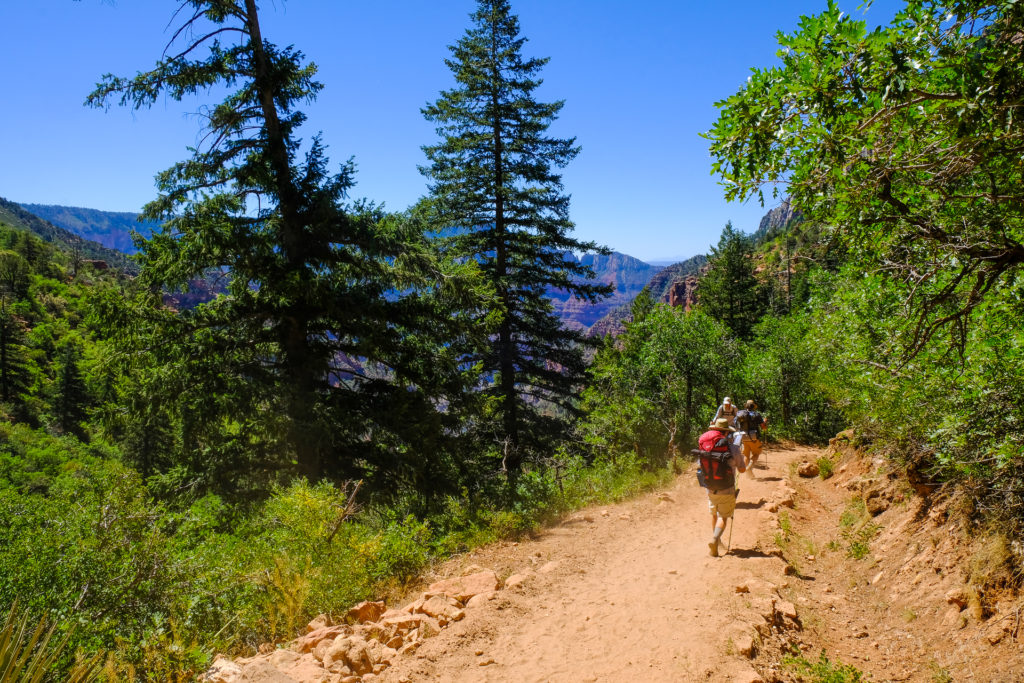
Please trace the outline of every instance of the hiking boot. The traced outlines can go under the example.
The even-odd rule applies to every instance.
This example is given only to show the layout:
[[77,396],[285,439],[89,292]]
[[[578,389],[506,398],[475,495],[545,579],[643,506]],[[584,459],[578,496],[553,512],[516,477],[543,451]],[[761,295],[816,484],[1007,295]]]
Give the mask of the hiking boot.
[[720,540],[717,538],[712,538],[708,544],[711,557],[719,557],[719,546]]
[[754,465],[753,463],[747,468],[746,473],[748,478],[754,479],[756,478],[754,470]]

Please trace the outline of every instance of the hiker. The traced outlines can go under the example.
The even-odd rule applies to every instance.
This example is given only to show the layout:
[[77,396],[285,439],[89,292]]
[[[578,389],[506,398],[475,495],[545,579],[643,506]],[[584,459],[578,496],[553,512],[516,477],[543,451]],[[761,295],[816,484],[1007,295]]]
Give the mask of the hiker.
[[738,412],[736,406],[732,404],[730,397],[726,396],[723,400],[723,402],[719,407],[709,426],[709,428],[713,426],[718,419],[723,418],[728,419],[730,426],[734,426],[737,413]]
[[744,409],[738,412],[736,418],[736,424],[745,435],[742,446],[748,476],[754,479],[754,465],[762,452],[761,431],[767,425],[767,421],[759,411],[756,402],[748,399],[745,404]]
[[738,491],[735,487],[735,471],[744,472],[745,468],[741,444],[743,435],[730,425],[728,418],[718,418],[710,430],[701,435],[698,439],[700,468],[698,476],[707,492],[712,521],[712,537],[708,544],[711,557],[718,557],[721,538],[728,520],[734,513]]

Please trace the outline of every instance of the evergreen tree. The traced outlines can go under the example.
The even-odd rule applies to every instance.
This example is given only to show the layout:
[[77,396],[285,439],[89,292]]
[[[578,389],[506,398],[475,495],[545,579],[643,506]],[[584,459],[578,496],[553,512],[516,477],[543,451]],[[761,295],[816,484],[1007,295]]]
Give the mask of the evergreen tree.
[[711,246],[708,271],[700,278],[697,289],[698,304],[705,312],[721,321],[740,339],[749,339],[753,328],[765,311],[766,307],[762,289],[754,274],[753,245],[749,237],[733,229],[732,222],[727,222],[716,248]]
[[13,314],[5,297],[0,295],[0,399],[4,402],[12,402],[27,389],[29,381],[29,375],[23,329],[20,320]]
[[[134,351],[145,377],[127,388],[126,405],[164,405],[182,424],[176,459],[221,486],[232,486],[255,469],[283,467],[314,479],[324,475],[355,476],[385,460],[409,459],[428,438],[421,430],[444,431],[443,419],[432,417],[439,405],[455,405],[463,384],[445,342],[462,303],[446,308],[475,264],[452,266],[434,259],[419,231],[370,205],[345,203],[353,184],[351,164],[330,175],[323,145],[316,136],[302,158],[297,130],[306,117],[296,106],[315,97],[322,85],[313,79],[317,69],[292,48],[280,49],[263,38],[256,0],[187,0],[176,15],[185,19],[173,35],[187,46],[134,78],[105,77],[87,101],[97,107],[114,100],[137,109],[147,107],[165,95],[177,101],[198,91],[234,88],[220,104],[206,111],[203,144],[186,160],[157,176],[161,195],[144,209],[146,218],[164,221],[163,230],[141,245],[142,281],[152,291],[186,287],[190,280],[217,271],[228,279],[227,294],[182,313],[161,310],[141,299],[133,314],[143,320],[120,330],[122,347]],[[112,298],[105,302],[108,320],[126,315]]]
[[61,432],[81,434],[81,423],[85,418],[89,398],[84,379],[79,365],[80,353],[73,344],[69,343],[63,349],[55,380],[54,394],[52,410],[58,428]]
[[452,57],[446,61],[457,83],[422,111],[427,119],[436,124],[440,142],[423,148],[431,165],[420,169],[431,181],[431,195],[445,249],[455,257],[477,261],[499,300],[497,311],[480,311],[480,320],[497,319],[488,343],[467,351],[466,360],[479,364],[484,395],[491,400],[492,411],[485,427],[500,446],[504,470],[514,480],[525,458],[545,453],[565,427],[564,415],[576,413],[574,400],[585,369],[582,334],[561,327],[545,294],[556,287],[590,303],[608,294],[611,288],[581,283],[593,273],[565,253],[608,250],[570,237],[569,202],[558,172],[579,153],[574,139],[551,138],[545,134],[564,102],[540,103],[533,96],[541,81],[537,75],[548,59],[523,58],[519,23],[507,0],[479,0],[470,28],[451,49]]

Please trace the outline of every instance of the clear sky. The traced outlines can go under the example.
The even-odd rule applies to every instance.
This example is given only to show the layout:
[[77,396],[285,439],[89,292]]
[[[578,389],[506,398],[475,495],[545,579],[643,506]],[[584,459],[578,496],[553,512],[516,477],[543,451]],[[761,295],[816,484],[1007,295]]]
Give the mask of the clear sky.
[[[649,261],[676,260],[708,251],[727,220],[750,233],[766,210],[755,203],[727,205],[711,170],[706,140],[698,136],[717,118],[714,103],[736,91],[753,67],[775,62],[776,30],[793,31],[800,15],[821,12],[827,0],[735,0],[721,3],[680,0],[511,0],[526,38],[525,56],[550,57],[539,98],[567,101],[551,133],[576,138],[583,151],[563,173],[578,236]],[[115,211],[137,211],[155,195],[153,175],[187,156],[186,148],[197,141],[198,121],[189,114],[213,99],[201,97],[180,104],[167,99],[140,113],[114,107],[106,112],[81,105],[102,74],[130,75],[153,66],[170,36],[168,25],[177,0],[0,0],[0,93],[0,196],[16,202],[71,205]],[[358,169],[356,194],[401,211],[426,192],[426,184],[416,167],[425,161],[420,147],[437,139],[419,109],[454,83],[442,59],[468,26],[474,0],[265,0],[260,3],[264,37],[279,45],[294,45],[318,65],[325,88],[316,103],[304,109],[310,118],[302,133],[307,139],[320,130],[334,163],[354,156]],[[877,0],[865,16],[859,0],[839,0],[840,8],[866,17],[872,24],[887,23],[901,2]]]

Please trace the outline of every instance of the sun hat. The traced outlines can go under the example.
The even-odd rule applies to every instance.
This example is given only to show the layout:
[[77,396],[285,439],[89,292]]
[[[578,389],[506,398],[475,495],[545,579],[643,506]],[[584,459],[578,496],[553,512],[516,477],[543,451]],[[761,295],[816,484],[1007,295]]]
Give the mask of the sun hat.
[[732,432],[736,431],[730,424],[728,418],[718,418],[713,425],[713,429],[721,431],[730,431]]
[[731,400],[728,396],[724,398],[723,403],[727,405],[731,405]]

